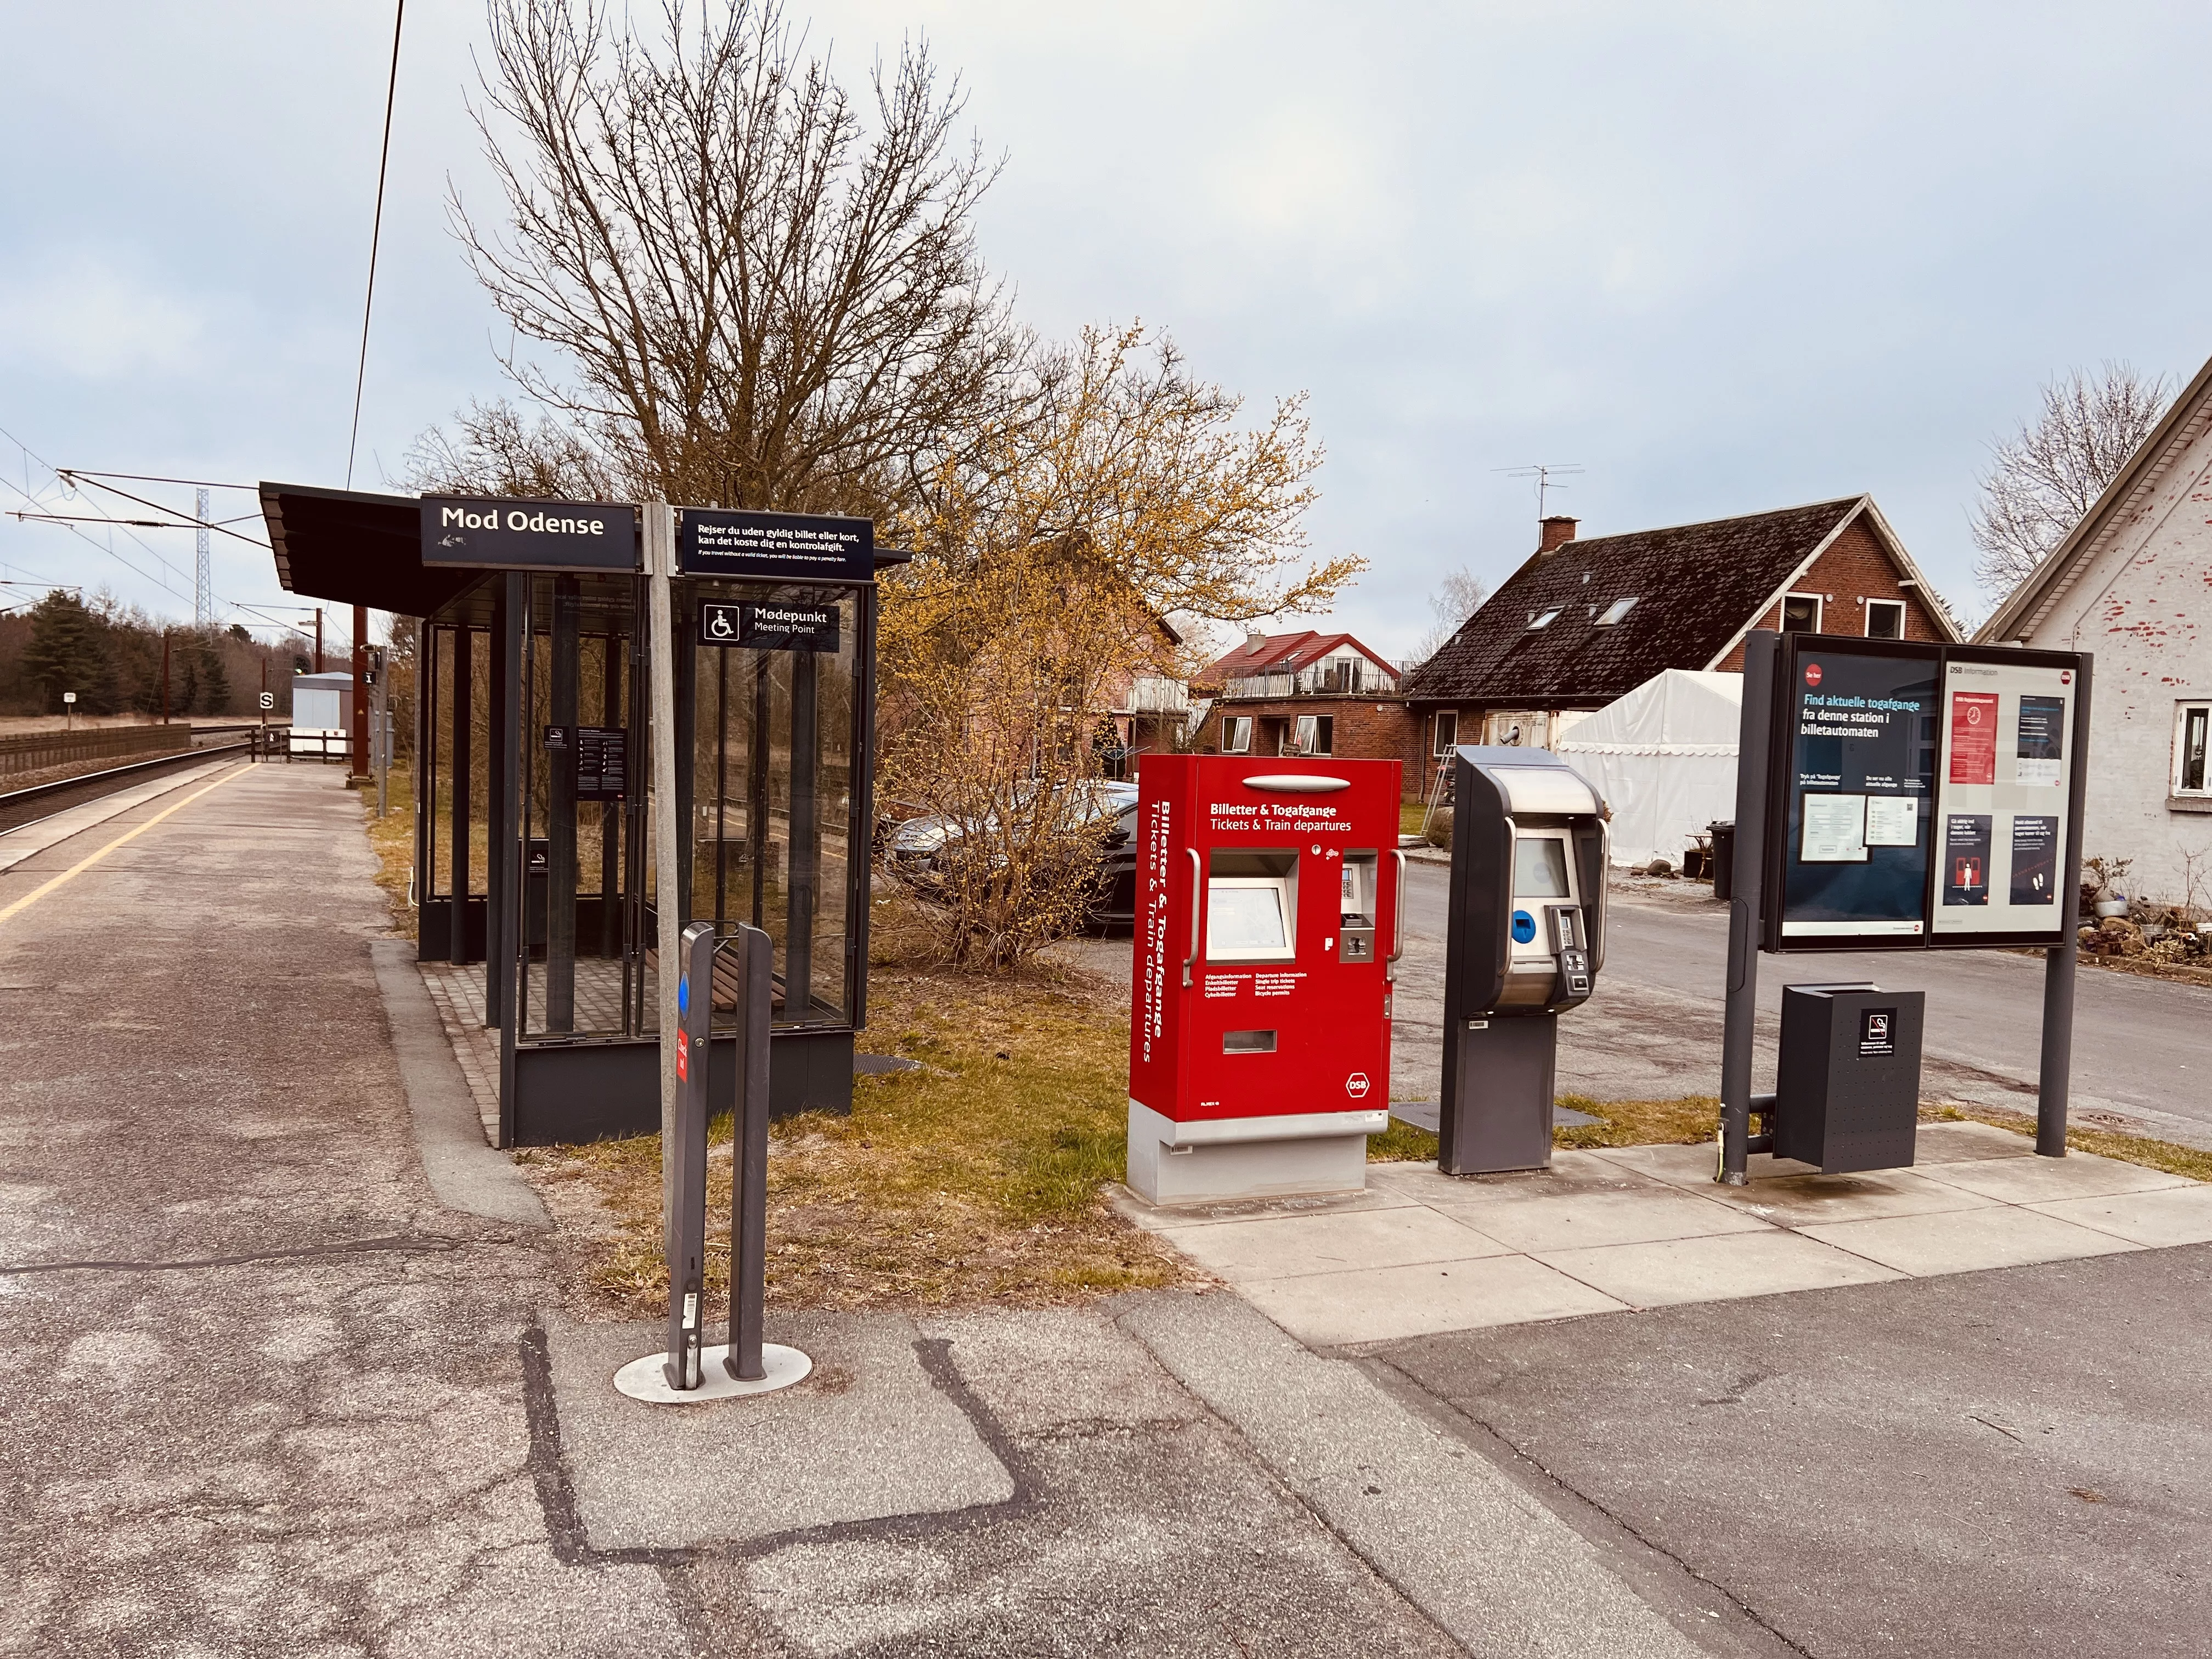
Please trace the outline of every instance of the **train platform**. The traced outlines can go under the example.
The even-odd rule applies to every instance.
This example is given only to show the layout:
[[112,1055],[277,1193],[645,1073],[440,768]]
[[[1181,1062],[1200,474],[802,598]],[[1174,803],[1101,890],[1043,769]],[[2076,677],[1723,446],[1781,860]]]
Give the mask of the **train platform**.
[[[221,765],[101,803],[0,870],[0,1654],[1137,1656],[1777,1655],[1816,1650],[2154,1652],[2212,1614],[2197,1575],[2212,1496],[2202,1307],[2212,1251],[2185,1246],[1696,1303],[1620,1290],[1620,1312],[1495,1326],[1305,1327],[1267,1218],[1208,1215],[1176,1242],[1246,1288],[1159,1292],[1046,1310],[770,1311],[769,1334],[815,1357],[809,1382],[765,1400],[658,1408],[614,1394],[613,1367],[659,1346],[658,1327],[596,1318],[564,1284],[558,1217],[514,1159],[486,1145],[464,975],[420,971],[375,885],[359,801],[325,769]],[[1328,1217],[1334,1248],[1463,1230],[1490,1243],[1454,1261],[1650,1247],[1802,1235],[1802,1217],[1696,1214],[1683,1169],[1617,1158],[1559,1218],[1678,1237],[1564,1243],[1504,1193],[1476,1213],[1401,1170]],[[2042,1198],[1990,1189],[1940,1212],[1962,1218],[2136,1195]],[[1966,1137],[1938,1184],[1968,1194],[1994,1180]],[[1356,1292],[1379,1304],[1401,1261]]]

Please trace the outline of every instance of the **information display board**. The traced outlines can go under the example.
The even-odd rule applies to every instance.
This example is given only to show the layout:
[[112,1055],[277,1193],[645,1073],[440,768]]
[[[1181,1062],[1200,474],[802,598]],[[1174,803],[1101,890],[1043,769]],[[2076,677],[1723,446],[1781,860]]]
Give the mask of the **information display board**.
[[2081,763],[2075,716],[2082,661],[2072,654],[1794,634],[1784,636],[1778,665],[1764,890],[1764,948],[1771,951],[2047,945],[2061,942],[2068,913],[2062,902],[2075,768]]

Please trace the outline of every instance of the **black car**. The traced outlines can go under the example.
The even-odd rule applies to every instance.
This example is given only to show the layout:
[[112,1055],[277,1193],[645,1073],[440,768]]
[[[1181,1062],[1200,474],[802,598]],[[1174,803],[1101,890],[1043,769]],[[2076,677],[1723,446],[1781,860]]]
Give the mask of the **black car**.
[[[1109,817],[1113,821],[1104,840],[1096,898],[1088,919],[1092,927],[1133,927],[1135,902],[1136,822],[1139,794],[1135,785],[1102,780],[1085,787],[1090,797],[1085,815],[1094,822]],[[941,814],[923,814],[898,823],[883,840],[885,868],[927,897],[945,848],[964,833],[959,821]]]

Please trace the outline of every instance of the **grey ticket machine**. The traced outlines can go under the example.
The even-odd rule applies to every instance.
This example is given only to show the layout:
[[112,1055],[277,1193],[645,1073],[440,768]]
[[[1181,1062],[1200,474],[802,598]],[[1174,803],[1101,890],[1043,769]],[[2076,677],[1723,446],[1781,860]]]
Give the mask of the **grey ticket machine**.
[[1548,750],[1468,745],[1453,751],[1455,801],[1445,990],[1439,1166],[1447,1174],[1474,1174],[1545,1168],[1551,1160],[1558,1014],[1588,1000],[1602,968],[1607,844],[1603,802],[1583,778]]

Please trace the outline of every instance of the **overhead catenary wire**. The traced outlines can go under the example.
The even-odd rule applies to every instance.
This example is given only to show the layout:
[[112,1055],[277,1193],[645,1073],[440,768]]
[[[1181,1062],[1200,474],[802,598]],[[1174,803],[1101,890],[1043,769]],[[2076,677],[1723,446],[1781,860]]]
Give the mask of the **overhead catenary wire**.
[[350,489],[355,468],[379,247],[382,206],[385,194],[405,0],[396,0],[394,30],[372,234],[346,473],[346,488]]

